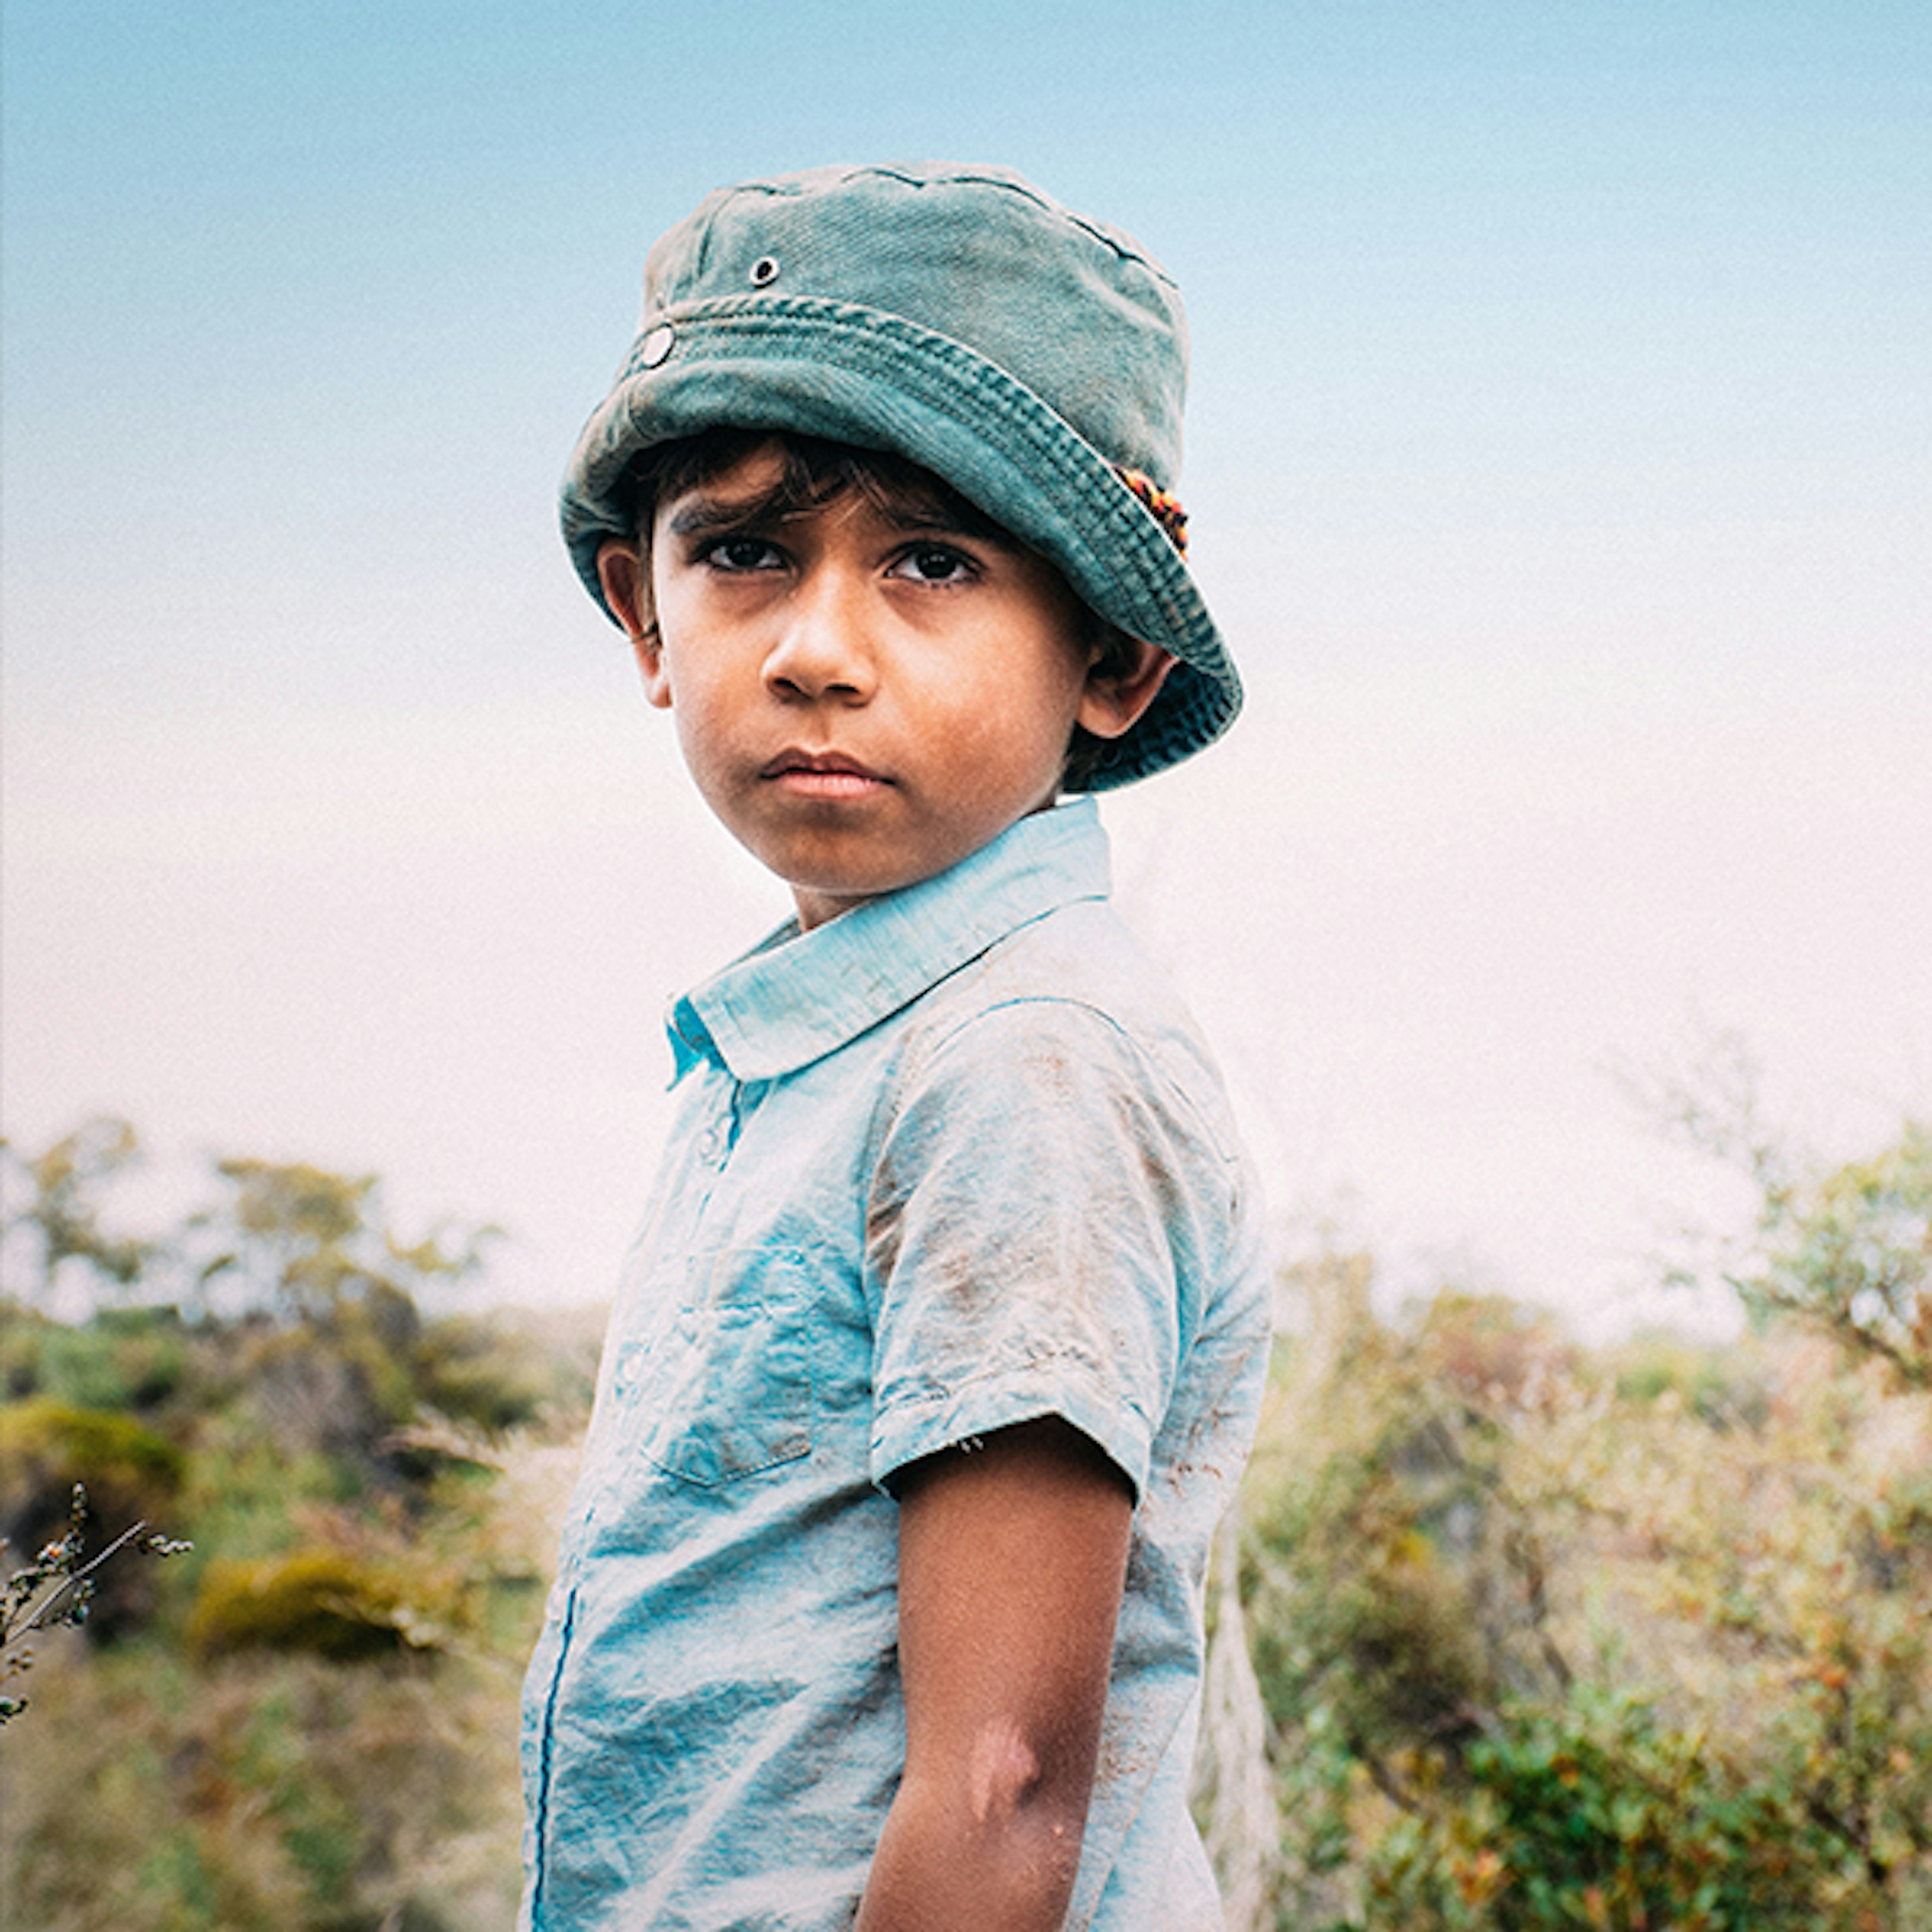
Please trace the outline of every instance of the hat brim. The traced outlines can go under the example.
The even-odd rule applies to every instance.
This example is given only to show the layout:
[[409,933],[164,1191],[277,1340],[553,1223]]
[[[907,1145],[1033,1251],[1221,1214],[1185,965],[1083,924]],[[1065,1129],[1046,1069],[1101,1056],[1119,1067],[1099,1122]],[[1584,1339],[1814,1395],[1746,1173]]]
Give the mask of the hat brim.
[[772,428],[892,452],[931,471],[1057,566],[1083,602],[1112,626],[1172,653],[1178,662],[1149,710],[1128,734],[1108,745],[1084,783],[1090,790],[1115,788],[1178,762],[1222,735],[1239,710],[1241,688],[1231,658],[1186,565],[1158,523],[1102,455],[1034,392],[965,345],[884,311],[806,297],[734,297],[682,305],[652,316],[616,382],[581,434],[561,493],[562,531],[580,578],[607,613],[596,558],[606,538],[634,536],[626,474],[647,448],[714,428]]

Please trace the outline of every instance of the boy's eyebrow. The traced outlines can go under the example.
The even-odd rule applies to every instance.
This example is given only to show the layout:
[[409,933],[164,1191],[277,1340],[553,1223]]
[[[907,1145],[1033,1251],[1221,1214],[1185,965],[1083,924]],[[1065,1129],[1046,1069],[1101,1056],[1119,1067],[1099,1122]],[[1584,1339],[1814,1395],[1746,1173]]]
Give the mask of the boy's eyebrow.
[[893,500],[880,506],[881,513],[892,526],[910,534],[950,535],[980,541],[999,549],[1017,554],[1023,546],[1001,526],[964,505],[957,508],[941,502],[922,502],[915,500]]
[[[701,539],[725,532],[781,522],[825,506],[802,501],[782,478],[766,489],[741,496],[710,490],[700,485],[674,500],[666,524],[668,534],[680,539]],[[880,500],[866,493],[880,514],[891,526],[910,535],[952,536],[981,541],[1004,550],[1017,553],[1023,546],[1004,528],[964,503],[957,506],[894,495]]]
[[754,524],[776,520],[792,506],[782,484],[746,496],[735,496],[695,489],[676,500],[667,524],[670,534],[680,538],[702,537]]

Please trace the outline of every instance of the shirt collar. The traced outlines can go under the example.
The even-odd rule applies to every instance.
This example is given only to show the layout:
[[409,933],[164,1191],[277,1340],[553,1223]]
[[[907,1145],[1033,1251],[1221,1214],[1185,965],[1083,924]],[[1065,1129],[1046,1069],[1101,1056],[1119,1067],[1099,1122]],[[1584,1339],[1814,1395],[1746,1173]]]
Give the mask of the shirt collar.
[[773,1078],[800,1070],[859,1036],[1021,926],[1069,903],[1106,897],[1111,887],[1108,842],[1093,800],[1084,796],[1021,819],[994,841],[941,874],[860,904],[806,933],[789,921],[746,955],[673,1004],[668,1020],[677,1080],[701,1058],[715,1060],[740,1082]]

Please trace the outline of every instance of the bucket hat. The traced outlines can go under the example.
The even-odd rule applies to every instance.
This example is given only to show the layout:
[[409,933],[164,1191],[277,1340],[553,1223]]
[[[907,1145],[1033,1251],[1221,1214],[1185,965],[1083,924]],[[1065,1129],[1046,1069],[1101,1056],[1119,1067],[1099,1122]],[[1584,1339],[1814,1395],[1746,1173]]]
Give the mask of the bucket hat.
[[1128,734],[1106,746],[1084,787],[1114,788],[1177,762],[1221,735],[1239,710],[1239,676],[1184,560],[1175,488],[1188,344],[1178,288],[1139,244],[1118,229],[1072,214],[1011,170],[929,164],[813,170],[718,190],[654,245],[646,262],[644,311],[631,353],[578,440],[561,493],[562,527],[580,576],[602,604],[596,555],[605,538],[635,535],[627,472],[653,446],[716,428],[772,428],[895,453],[929,470],[1059,568],[1081,599],[1112,626],[1170,652],[1178,661],[1149,710]]

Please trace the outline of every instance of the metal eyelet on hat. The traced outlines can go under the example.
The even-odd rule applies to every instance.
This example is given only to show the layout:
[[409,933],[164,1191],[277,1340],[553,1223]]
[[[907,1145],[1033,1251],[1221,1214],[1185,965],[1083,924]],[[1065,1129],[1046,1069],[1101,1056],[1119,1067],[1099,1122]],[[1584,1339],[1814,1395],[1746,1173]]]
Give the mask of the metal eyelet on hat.
[[749,281],[754,288],[766,286],[777,278],[780,272],[780,263],[775,256],[764,255],[753,263],[749,272]]
[[659,323],[648,332],[640,343],[636,356],[638,367],[646,369],[655,368],[668,359],[676,343],[676,332],[669,323]]

